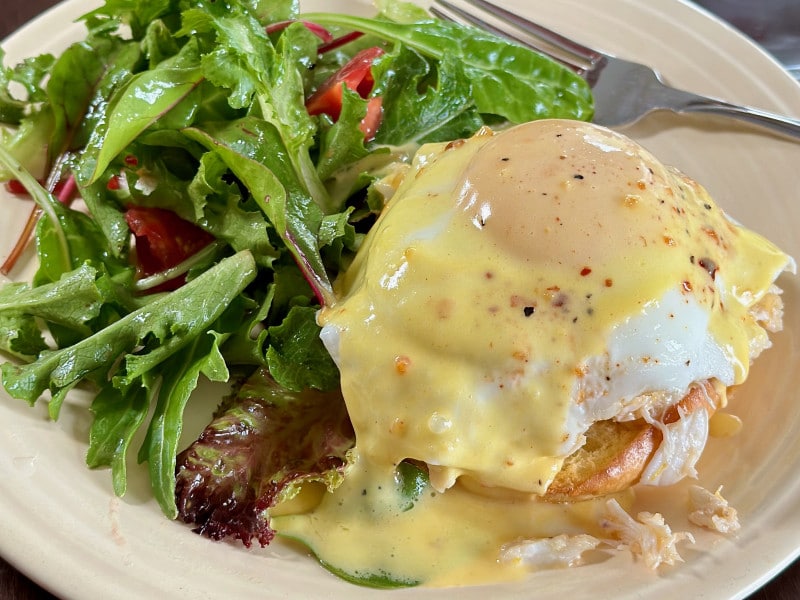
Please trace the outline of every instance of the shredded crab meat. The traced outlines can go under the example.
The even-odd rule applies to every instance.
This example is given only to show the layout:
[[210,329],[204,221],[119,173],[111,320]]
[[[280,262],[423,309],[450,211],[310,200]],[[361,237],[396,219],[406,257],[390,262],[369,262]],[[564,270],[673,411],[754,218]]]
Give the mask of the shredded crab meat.
[[721,494],[721,487],[714,494],[699,485],[694,485],[689,488],[689,498],[690,512],[688,516],[690,522],[705,528],[724,534],[734,533],[740,529],[740,525],[736,509],[730,506],[727,501]]
[[694,537],[688,532],[673,533],[659,513],[640,512],[635,519],[624,510],[615,499],[611,499],[606,504],[606,512],[601,521],[601,525],[611,538],[606,542],[618,549],[627,549],[636,557],[642,559],[647,567],[654,570],[663,564],[670,565],[683,561],[677,549],[677,544],[682,541],[694,542]]
[[501,548],[500,557],[501,562],[520,562],[530,567],[539,568],[571,567],[580,564],[584,552],[594,549],[602,542],[589,534],[569,535],[563,534],[554,537],[530,540],[523,540],[507,544]]
[[687,413],[678,407],[680,418],[673,423],[665,424],[653,419],[647,420],[661,430],[663,438],[661,443],[642,474],[641,484],[660,486],[671,485],[686,477],[697,478],[695,466],[705,447],[709,430],[709,418],[707,410],[701,409]]

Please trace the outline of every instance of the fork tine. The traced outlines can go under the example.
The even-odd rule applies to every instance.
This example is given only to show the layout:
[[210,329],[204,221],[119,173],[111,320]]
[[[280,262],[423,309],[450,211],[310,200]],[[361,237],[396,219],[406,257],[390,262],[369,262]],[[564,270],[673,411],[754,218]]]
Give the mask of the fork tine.
[[463,0],[463,2],[503,23],[505,27],[498,26],[446,0],[434,0],[434,4],[441,6],[445,11],[432,7],[430,11],[438,16],[452,20],[455,14],[461,20],[501,36],[510,38],[524,45],[528,45],[581,72],[588,71],[603,58],[602,54],[540,25],[511,12],[486,0]]

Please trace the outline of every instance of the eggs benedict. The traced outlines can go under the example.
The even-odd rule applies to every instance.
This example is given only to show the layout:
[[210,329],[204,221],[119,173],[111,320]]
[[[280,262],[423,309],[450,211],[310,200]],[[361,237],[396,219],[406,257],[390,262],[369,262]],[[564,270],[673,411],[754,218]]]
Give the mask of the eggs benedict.
[[[469,139],[423,146],[410,165],[387,182],[392,195],[349,269],[336,282],[337,302],[319,312],[323,341],[340,369],[342,390],[357,440],[345,482],[309,514],[275,519],[277,531],[305,540],[322,560],[344,574],[383,573],[392,581],[440,583],[492,579],[504,568],[496,563],[503,545],[521,537],[554,540],[561,534],[601,536],[605,497],[612,497],[617,506],[629,504],[632,484],[669,485],[691,475],[706,443],[712,418],[726,403],[726,389],[745,381],[752,360],[770,345],[768,332],[780,330],[782,305],[774,282],[781,272],[795,269],[793,260],[764,238],[731,221],[698,183],[658,160],[635,142],[611,130],[578,121],[542,120],[495,133],[485,129]],[[398,466],[410,463],[426,473],[430,485],[408,507],[397,502]]]

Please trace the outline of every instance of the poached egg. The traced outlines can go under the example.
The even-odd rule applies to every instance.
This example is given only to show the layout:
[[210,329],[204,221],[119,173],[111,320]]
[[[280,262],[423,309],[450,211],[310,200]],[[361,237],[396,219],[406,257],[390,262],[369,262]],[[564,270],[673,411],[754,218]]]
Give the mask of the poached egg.
[[[421,529],[424,512],[461,521],[466,529],[476,527],[470,509],[486,514],[488,498],[463,500],[477,489],[509,491],[536,504],[570,455],[584,444],[586,431],[595,421],[644,419],[655,422],[697,382],[713,382],[721,390],[744,381],[753,358],[770,345],[760,304],[777,296],[774,282],[782,271],[795,269],[793,260],[764,238],[729,219],[698,183],[665,164],[629,138],[593,124],[545,119],[494,133],[485,128],[469,139],[423,146],[410,165],[391,179],[392,195],[348,270],[336,281],[337,302],[319,312],[323,341],[340,369],[342,390],[356,436],[351,476],[312,513],[313,526],[283,521],[290,535],[317,540],[310,545],[329,564],[337,552],[311,529],[336,528],[391,541],[392,551],[374,541],[345,571],[365,560],[367,570],[399,572],[410,579],[431,580],[425,568],[408,564],[456,564],[452,556],[428,563],[416,557],[437,546],[429,534],[422,534],[410,553],[397,552],[399,531],[389,524],[398,511],[341,507],[390,480],[396,466],[407,459],[425,465],[440,503],[436,508],[428,498],[413,509]],[[669,445],[646,475],[649,484],[669,484],[691,474],[709,433],[706,411],[673,429],[690,442]],[[480,555],[487,557],[515,534],[531,535],[530,509],[502,507],[511,526],[489,525]],[[556,536],[552,527],[535,527],[534,536]],[[387,557],[405,555],[405,566]],[[365,531],[353,524],[358,521],[372,523]],[[470,481],[469,492],[455,482]],[[540,517],[564,525],[551,514]]]

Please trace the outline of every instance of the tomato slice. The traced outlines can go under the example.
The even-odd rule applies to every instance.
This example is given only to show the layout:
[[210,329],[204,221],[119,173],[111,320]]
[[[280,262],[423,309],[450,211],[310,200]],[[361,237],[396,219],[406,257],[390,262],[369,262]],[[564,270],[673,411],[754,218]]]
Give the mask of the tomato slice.
[[[192,223],[181,218],[173,212],[162,208],[131,206],[125,211],[125,218],[136,239],[136,250],[137,272],[140,277],[146,277],[176,266],[212,242],[215,238],[210,234]],[[185,277],[177,277],[152,291],[167,291],[176,289],[185,283]]]
[[367,112],[360,124],[360,128],[364,135],[365,142],[373,140],[382,120],[383,113],[381,97],[373,97],[368,100],[367,107]]
[[372,90],[374,82],[371,72],[372,63],[385,52],[379,47],[371,47],[360,51],[319,87],[306,101],[306,107],[310,115],[326,114],[335,121],[339,118],[342,106],[343,85],[356,92],[363,98],[367,97]]

